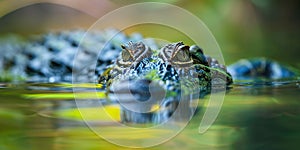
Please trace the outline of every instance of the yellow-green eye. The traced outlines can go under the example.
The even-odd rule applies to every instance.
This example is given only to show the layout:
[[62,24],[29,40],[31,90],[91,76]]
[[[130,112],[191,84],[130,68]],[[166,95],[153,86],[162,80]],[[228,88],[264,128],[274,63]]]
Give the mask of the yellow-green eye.
[[130,54],[127,50],[123,50],[121,56],[122,56],[122,60],[125,62],[133,61]]
[[190,61],[190,59],[188,51],[182,50],[178,51],[178,52],[175,56],[175,60],[177,61],[186,62]]

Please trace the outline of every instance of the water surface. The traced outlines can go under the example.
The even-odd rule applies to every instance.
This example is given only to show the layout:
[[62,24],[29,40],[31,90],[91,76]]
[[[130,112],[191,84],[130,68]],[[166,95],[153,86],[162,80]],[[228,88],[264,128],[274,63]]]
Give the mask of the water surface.
[[[300,140],[300,107],[299,99],[300,81],[297,79],[287,81],[251,82],[236,82],[226,94],[222,109],[215,123],[203,134],[198,134],[198,128],[204,112],[206,103],[210,96],[208,95],[199,101],[199,110],[184,130],[172,139],[160,145],[150,148],[151,149],[193,149],[197,148],[212,149],[296,149]],[[0,112],[0,150],[39,149],[51,150],[54,149],[106,149],[110,148],[119,149],[127,149],[122,147],[110,143],[98,136],[91,130],[87,126],[83,120],[76,106],[72,89],[73,84],[63,83],[44,83],[6,84],[4,83],[0,85],[0,95],[1,99]],[[95,107],[97,103],[106,101],[104,93],[98,90],[97,96],[91,94],[92,90],[89,84],[76,85],[82,89],[81,93],[83,98],[79,101],[82,110],[90,114],[86,119],[92,123],[93,127],[104,129],[113,139],[128,140],[137,140],[143,142],[162,134],[168,134],[169,130],[160,130],[149,133],[136,132],[134,135],[122,134],[126,128],[119,125],[100,113],[96,115],[94,112],[102,109],[108,111],[114,119],[120,120],[119,113],[120,111],[118,105],[107,104],[103,108]]]

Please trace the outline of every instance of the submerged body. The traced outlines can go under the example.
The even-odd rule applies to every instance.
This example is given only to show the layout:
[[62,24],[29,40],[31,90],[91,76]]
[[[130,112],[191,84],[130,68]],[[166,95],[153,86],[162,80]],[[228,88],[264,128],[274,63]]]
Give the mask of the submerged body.
[[284,66],[279,64],[280,63],[264,58],[254,58],[252,59],[242,59],[234,64],[233,64],[228,67],[228,70],[233,77],[237,80],[237,79],[242,80],[253,80],[261,78],[266,79],[277,79],[288,78],[296,76],[296,73]]

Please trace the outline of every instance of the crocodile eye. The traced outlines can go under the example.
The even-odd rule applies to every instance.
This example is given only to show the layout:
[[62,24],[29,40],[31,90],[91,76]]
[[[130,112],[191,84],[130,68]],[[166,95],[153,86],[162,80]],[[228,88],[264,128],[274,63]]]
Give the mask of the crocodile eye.
[[122,60],[125,62],[133,61],[132,57],[128,50],[123,50],[121,56],[122,56]]
[[122,54],[121,54],[123,62],[138,62],[142,60],[144,58],[151,57],[152,53],[151,49],[147,46],[145,45],[141,42],[136,43],[130,42],[129,41],[128,46],[121,45],[121,46],[123,49]]
[[145,58],[151,57],[152,56],[152,52],[150,48],[142,43],[142,42],[135,43],[133,42],[129,42],[128,45],[121,45],[122,49],[123,49],[120,56],[116,62],[117,66],[121,68],[135,68],[139,62],[143,60]]
[[179,42],[175,43],[169,44],[165,46],[160,50],[159,57],[165,62],[171,63],[171,64],[179,66],[188,66],[194,63],[193,62],[193,61],[191,57],[190,58],[189,46],[184,45],[183,42]]
[[176,54],[173,59],[174,61],[187,62],[191,60],[189,56],[189,54],[188,50],[184,49],[180,49],[182,50],[179,50]]

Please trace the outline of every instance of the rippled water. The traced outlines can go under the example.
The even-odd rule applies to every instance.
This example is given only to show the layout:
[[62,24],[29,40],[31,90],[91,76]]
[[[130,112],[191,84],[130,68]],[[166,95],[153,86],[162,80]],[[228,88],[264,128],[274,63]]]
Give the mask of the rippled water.
[[[115,123],[101,113],[95,114],[95,109],[98,112],[104,109],[116,120],[120,120],[119,113],[120,111],[118,105],[106,105],[102,108],[96,107],[100,101],[106,102],[104,92],[98,91],[96,95],[92,93],[91,85],[87,84],[73,85],[65,83],[52,84],[42,83],[28,83],[26,84],[0,84],[0,95],[1,99],[0,112],[0,150],[27,149],[98,149],[106,149],[110,148],[121,149],[125,148],[110,143],[98,136],[89,129],[83,121],[74,101],[72,86],[80,87],[82,90],[81,95],[82,99],[78,101],[81,105],[83,110],[89,114],[87,120],[92,123],[93,127],[102,129],[109,134],[111,139],[130,140],[139,140],[139,142],[144,142],[154,137],[158,137],[162,134],[168,134],[168,130],[162,130],[149,133],[137,132],[132,135],[126,134],[126,128]],[[299,107],[300,87],[300,83],[299,79],[285,81],[251,82],[236,82],[226,94],[224,103],[221,111],[215,123],[203,134],[198,134],[198,128],[205,109],[205,103],[209,100],[209,94],[199,101],[199,110],[185,129],[172,139],[149,149],[193,149],[197,148],[214,149],[296,149],[300,140],[300,111]]]

